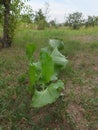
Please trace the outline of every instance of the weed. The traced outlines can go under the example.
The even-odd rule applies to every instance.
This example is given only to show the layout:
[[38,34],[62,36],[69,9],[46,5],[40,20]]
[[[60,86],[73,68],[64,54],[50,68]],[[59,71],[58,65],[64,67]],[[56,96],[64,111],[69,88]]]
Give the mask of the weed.
[[75,53],[81,49],[80,42],[74,41],[66,41],[64,45],[64,54],[69,57],[74,57]]
[[91,44],[90,47],[92,49],[98,49],[98,42],[95,42]]
[[29,69],[30,85],[29,89],[28,89],[30,93],[31,94],[33,95],[32,102],[32,106],[35,107],[42,107],[47,104],[52,103],[60,96],[60,92],[63,88],[64,90],[64,84],[60,79],[59,81],[58,77],[57,77],[60,70],[65,68],[66,64],[67,64],[67,60],[64,55],[61,54],[59,50],[63,48],[64,44],[62,41],[55,39],[50,39],[49,44],[50,46],[46,48],[42,48],[40,52],[40,61],[34,62],[34,59],[32,55],[33,54],[35,50],[35,46],[32,44],[27,46],[27,55],[30,63],[29,64]]

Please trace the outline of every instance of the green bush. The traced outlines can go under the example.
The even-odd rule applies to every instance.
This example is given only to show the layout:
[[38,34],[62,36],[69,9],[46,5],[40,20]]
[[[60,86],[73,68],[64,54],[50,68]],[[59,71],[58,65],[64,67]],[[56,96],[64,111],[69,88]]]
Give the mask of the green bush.
[[49,47],[43,48],[41,49],[40,54],[40,58],[38,62],[35,62],[34,60],[34,56],[32,56],[35,50],[35,46],[33,44],[29,45],[27,45],[27,54],[29,61],[29,73],[30,85],[28,90],[32,95],[32,106],[35,107],[41,107],[51,103],[55,102],[56,100],[60,95],[61,90],[64,89],[64,83],[59,79],[58,78],[59,71],[62,69],[64,69],[68,61],[67,60],[64,55],[61,54],[60,49],[62,49],[64,45],[64,43],[62,41],[54,39],[50,39],[49,43]]

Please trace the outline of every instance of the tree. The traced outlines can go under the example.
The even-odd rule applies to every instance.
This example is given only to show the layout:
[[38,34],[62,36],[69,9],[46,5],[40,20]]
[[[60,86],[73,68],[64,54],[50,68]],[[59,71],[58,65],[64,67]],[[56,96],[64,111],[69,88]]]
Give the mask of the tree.
[[0,24],[2,24],[3,20],[2,22],[3,18],[3,8],[4,7],[0,6]]
[[95,19],[95,25],[98,25],[98,16],[96,16]]
[[24,23],[29,23],[27,24],[32,23],[33,23],[34,15],[33,9],[29,6],[29,5],[25,7],[27,8],[22,11],[23,12],[20,16],[20,20]]
[[34,21],[37,25],[39,30],[42,29],[44,29],[47,25],[46,16],[43,14],[42,9],[38,9],[40,10],[36,11]]
[[52,20],[49,22],[50,26],[51,27],[55,27],[56,25],[56,21],[54,20]]
[[83,22],[82,13],[78,12],[74,12],[76,13],[69,14],[69,15],[66,20],[66,23],[64,24],[68,25],[74,29],[79,29]]
[[85,23],[85,27],[89,27],[90,26],[94,27],[94,26],[96,22],[96,17],[94,16],[88,16],[88,17]]
[[11,46],[14,34],[17,21],[19,15],[22,8],[24,4],[23,5],[23,0],[0,0],[0,12],[2,12],[2,17],[1,16],[0,14],[1,19],[2,18],[3,24],[3,35],[1,39],[0,37],[0,42],[2,43],[2,47],[9,47]]
[[33,22],[33,18],[32,14],[23,14],[19,17],[22,17],[20,18],[23,23],[28,23],[28,24]]

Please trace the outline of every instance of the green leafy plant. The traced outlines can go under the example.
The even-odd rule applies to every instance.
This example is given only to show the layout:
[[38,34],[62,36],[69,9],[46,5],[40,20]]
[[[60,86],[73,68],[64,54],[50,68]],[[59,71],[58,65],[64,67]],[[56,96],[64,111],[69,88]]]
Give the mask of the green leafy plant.
[[28,90],[32,95],[32,103],[31,103],[33,107],[42,107],[48,104],[55,102],[58,97],[60,96],[62,88],[63,89],[64,89],[64,85],[63,81],[59,80],[58,77],[59,71],[62,69],[64,69],[68,61],[65,57],[65,56],[61,54],[60,50],[64,47],[64,43],[62,41],[54,39],[50,39],[49,44],[49,46],[45,48],[42,48],[40,52],[39,57],[40,57],[38,62],[35,62],[33,54],[35,50],[35,48],[34,44],[31,44],[27,45],[27,49],[26,51],[28,58],[30,62],[29,63],[29,75],[30,85]]

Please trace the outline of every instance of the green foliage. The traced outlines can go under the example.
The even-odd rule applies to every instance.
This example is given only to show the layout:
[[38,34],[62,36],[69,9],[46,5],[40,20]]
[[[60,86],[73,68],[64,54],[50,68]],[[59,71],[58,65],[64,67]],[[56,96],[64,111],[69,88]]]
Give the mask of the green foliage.
[[42,69],[42,74],[43,80],[46,84],[47,83],[51,80],[52,75],[53,77],[54,71],[54,63],[51,56],[50,55],[47,51],[42,50],[40,54],[41,65]]
[[[30,59],[29,69],[29,73],[30,83],[29,92],[33,95],[32,102],[32,106],[35,107],[41,107],[50,103],[53,103],[60,95],[61,90],[64,88],[64,83],[60,80],[57,81],[57,75],[59,74],[58,72],[62,69],[60,68],[65,68],[67,61],[67,60],[64,55],[61,54],[58,49],[63,45],[63,42],[59,40],[51,39],[49,43],[50,46],[46,48],[42,48],[40,54],[40,60],[39,62],[35,62],[31,60]],[[33,45],[29,45],[27,47],[27,57],[29,53],[30,54],[32,58],[31,52],[35,52],[34,51]],[[53,46],[52,44],[53,42]],[[61,46],[60,44],[61,42]],[[31,48],[29,47],[31,46]]]
[[41,107],[47,104],[54,103],[52,102],[56,101],[56,99],[60,96],[60,92],[63,88],[64,90],[64,85],[62,81],[58,80],[60,81],[58,81],[55,83],[51,83],[45,90],[41,91],[39,91],[35,90],[32,100],[32,106],[37,107]]
[[95,49],[97,50],[98,48],[98,43],[96,42],[92,43],[91,42],[90,48]]
[[40,8],[38,12],[36,12],[34,21],[37,22],[39,22],[41,20],[45,20],[45,17],[41,9]]
[[76,12],[75,13],[69,14],[68,18],[67,16],[66,24],[73,28],[74,29],[79,29],[81,25],[83,22],[82,13]]
[[22,85],[23,84],[25,84],[26,80],[26,74],[24,74],[20,75],[17,79],[18,83]]
[[51,20],[49,23],[50,27],[56,27],[57,25],[56,26],[56,21],[55,20]]
[[3,13],[4,9],[2,5],[0,5],[0,23],[2,26],[3,22]]
[[62,41],[55,39],[50,39],[49,42],[49,44],[53,49],[58,48],[60,50],[64,48],[64,44],[63,41]]
[[74,41],[66,41],[65,43],[64,50],[64,54],[68,56],[69,57],[73,57],[75,55],[76,51],[78,51],[83,48],[82,47],[80,44],[80,42],[76,41],[72,40]]
[[27,10],[27,5],[25,5],[25,2],[29,0],[7,0],[9,1],[5,0],[2,2],[1,0],[0,9],[0,23],[2,24],[3,28],[3,35],[4,35],[1,41],[0,42],[1,42],[3,47],[10,47],[13,40],[14,34],[15,34],[15,30],[17,26],[17,24],[19,20],[21,12],[24,12],[24,10]]
[[87,21],[86,19],[85,26],[87,27],[91,26],[94,27],[94,26],[97,21],[95,20],[97,20],[95,16],[88,16]]
[[67,62],[67,59],[66,61],[65,56],[60,53],[57,48],[55,48],[51,55],[52,58],[55,64],[61,66],[61,67],[65,67],[65,66]]
[[40,8],[36,13],[35,16],[34,21],[37,25],[37,29],[41,30],[45,28],[48,24],[46,18],[46,17]]
[[[31,86],[34,85],[37,79],[36,68],[36,66],[34,65],[30,65],[29,70],[29,74],[30,78],[29,76],[30,80],[30,84]],[[33,76],[32,77],[32,75],[33,75]]]
[[[26,5],[24,9],[22,9],[23,14],[22,12],[20,16],[20,21],[22,21],[24,23],[28,23],[29,24],[33,22],[34,14],[32,8],[28,5]],[[25,8],[26,8],[26,9],[25,10]]]
[[29,60],[32,56],[36,48],[34,44],[29,44],[26,46],[27,50],[26,48],[26,53],[28,57]]

